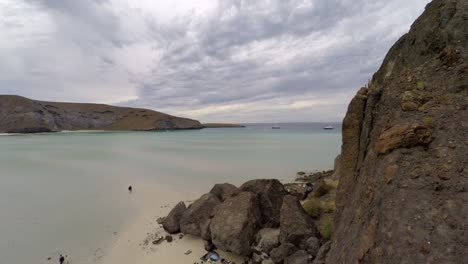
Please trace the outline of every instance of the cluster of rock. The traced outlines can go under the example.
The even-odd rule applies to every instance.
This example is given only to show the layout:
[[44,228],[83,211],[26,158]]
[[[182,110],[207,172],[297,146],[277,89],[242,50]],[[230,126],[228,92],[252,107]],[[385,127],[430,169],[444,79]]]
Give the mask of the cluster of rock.
[[258,264],[277,263],[297,264],[316,263],[322,263],[329,246],[320,236],[312,219],[303,208],[297,196],[289,194],[281,182],[274,179],[250,180],[239,187],[229,184],[216,184],[209,193],[203,195],[188,207],[182,202],[176,205],[165,219],[163,226],[166,231],[173,234],[180,232],[197,236],[212,242],[219,249],[250,258],[250,263]]

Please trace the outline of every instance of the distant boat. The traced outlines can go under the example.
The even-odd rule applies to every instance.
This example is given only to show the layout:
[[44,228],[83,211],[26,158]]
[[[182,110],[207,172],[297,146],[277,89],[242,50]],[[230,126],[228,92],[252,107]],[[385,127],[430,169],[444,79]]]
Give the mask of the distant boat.
[[272,126],[272,129],[280,129],[280,126],[276,125]]
[[322,129],[327,130],[332,130],[335,128],[332,126],[326,126]]

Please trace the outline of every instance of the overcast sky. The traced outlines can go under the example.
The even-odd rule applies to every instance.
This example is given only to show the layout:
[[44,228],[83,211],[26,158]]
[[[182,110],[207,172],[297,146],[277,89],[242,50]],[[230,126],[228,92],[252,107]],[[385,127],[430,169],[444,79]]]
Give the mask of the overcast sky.
[[198,119],[204,122],[216,122],[341,121],[351,98],[367,81],[378,68],[391,45],[403,34],[407,32],[412,22],[421,14],[429,0],[140,0],[0,0],[0,94],[16,94],[40,100],[107,103],[147,108]]

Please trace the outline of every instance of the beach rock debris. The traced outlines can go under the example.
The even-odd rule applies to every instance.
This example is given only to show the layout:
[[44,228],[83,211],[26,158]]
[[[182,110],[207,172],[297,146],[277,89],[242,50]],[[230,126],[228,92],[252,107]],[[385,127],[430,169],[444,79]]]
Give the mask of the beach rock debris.
[[[246,263],[253,264],[302,263],[305,259],[310,263],[319,253],[320,246],[328,240],[324,238],[317,232],[316,223],[320,218],[314,219],[307,213],[295,195],[289,195],[284,185],[277,180],[269,179],[247,181],[238,188],[229,184],[216,184],[210,192],[203,195],[184,210],[180,203],[167,215],[165,223],[176,215],[174,212],[180,212],[180,230],[193,235],[200,236],[206,241],[205,245],[213,245],[205,249],[210,252],[215,248],[246,257]],[[312,190],[314,185],[310,182],[302,183]]]

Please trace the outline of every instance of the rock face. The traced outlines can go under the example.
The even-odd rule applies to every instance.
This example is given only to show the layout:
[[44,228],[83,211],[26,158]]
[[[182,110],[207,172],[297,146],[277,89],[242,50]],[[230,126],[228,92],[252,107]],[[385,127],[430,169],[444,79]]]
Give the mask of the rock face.
[[211,231],[213,242],[219,249],[231,252],[243,256],[248,256],[252,251],[252,245],[254,241],[256,232],[261,227],[261,215],[256,195],[249,192],[242,192],[237,195],[229,198],[217,207],[215,215],[211,222]]
[[165,218],[163,223],[163,227],[168,233],[172,234],[180,232],[180,221],[182,217],[182,216],[186,210],[187,209],[185,203],[181,202],[179,202],[170,212],[166,218]]
[[18,96],[8,95],[0,95],[0,133],[24,133],[55,132],[65,130],[135,130],[142,131],[161,130],[184,129],[199,129],[203,127],[198,121],[169,115],[151,110],[143,109],[120,107],[98,104],[64,103],[37,101]]
[[465,263],[468,252],[467,232],[468,228],[468,36],[468,0],[435,0],[427,6],[423,15],[413,24],[409,33],[404,35],[390,50],[381,67],[373,77],[367,88],[362,88],[351,102],[343,124],[343,142],[341,156],[341,172],[337,195],[333,242],[326,263]]
[[221,203],[218,197],[213,194],[209,193],[205,194],[192,204],[188,208],[184,213],[180,221],[180,228],[183,233],[197,236],[201,236],[201,228],[203,224],[213,216],[213,211],[215,207]]
[[239,188],[242,191],[247,192],[251,192],[257,195],[259,200],[262,217],[262,227],[279,227],[280,213],[281,207],[283,202],[283,198],[287,193],[284,187],[278,180],[274,179],[260,179],[258,180],[252,180],[245,183]]
[[304,246],[307,239],[313,236],[316,236],[316,229],[314,223],[312,219],[305,211],[296,196],[288,195],[284,197],[283,205],[281,209],[280,230],[279,239],[281,243],[291,243],[299,247]]
[[432,139],[432,130],[428,127],[416,123],[414,124],[399,124],[392,127],[385,131],[380,135],[376,144],[376,151],[380,154],[384,154],[394,149],[401,148],[409,148],[420,145],[422,146],[426,146],[431,143]]

